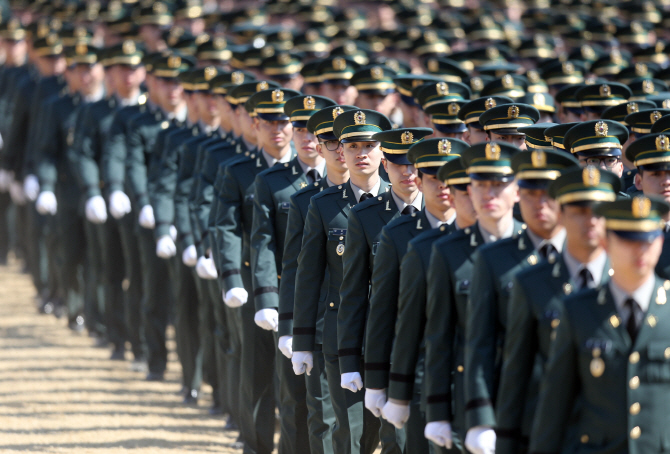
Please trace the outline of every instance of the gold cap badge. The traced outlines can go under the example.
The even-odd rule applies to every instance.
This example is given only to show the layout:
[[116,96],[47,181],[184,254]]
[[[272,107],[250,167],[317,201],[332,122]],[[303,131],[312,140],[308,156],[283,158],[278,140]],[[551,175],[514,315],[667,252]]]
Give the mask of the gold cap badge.
[[130,40],[125,40],[122,45],[122,50],[125,55],[129,55],[135,53],[136,51],[136,45],[134,41]]
[[361,111],[359,111],[354,114],[354,120],[356,125],[360,125],[365,124],[366,119],[366,115]]
[[441,154],[450,154],[451,152],[452,145],[450,141],[446,139],[443,139],[438,142],[438,153]]
[[413,142],[413,134],[409,131],[405,131],[401,136],[401,144],[405,145],[412,144]]
[[595,126],[595,132],[596,136],[601,137],[607,136],[608,130],[608,125],[603,121],[598,121]]
[[499,160],[501,155],[501,149],[499,145],[495,143],[491,142],[486,144],[485,149],[485,153],[486,159],[491,160]]
[[333,58],[332,65],[334,70],[341,71],[345,69],[346,67],[346,61],[344,58],[338,57],[334,59]]
[[634,113],[639,111],[639,107],[637,103],[633,102],[630,102],[627,106],[627,113],[629,114]]
[[169,68],[174,69],[178,69],[181,65],[182,61],[180,56],[173,55],[168,58],[168,60],[167,64]]
[[494,98],[488,98],[485,102],[485,106],[486,110],[488,110],[494,107],[496,107],[497,103]]
[[610,97],[611,95],[611,88],[607,85],[601,85],[599,89],[599,93],[601,97]]
[[649,94],[653,93],[655,88],[654,85],[653,81],[649,80],[644,80],[642,86],[643,93],[648,94]]
[[371,77],[375,80],[381,80],[383,77],[383,71],[381,67],[376,66],[370,69]]
[[459,113],[460,109],[460,108],[459,104],[455,103],[450,103],[448,107],[448,111],[449,115],[454,116],[455,116]]
[[307,97],[303,99],[303,105],[304,109],[309,110],[316,110],[316,103],[315,99],[311,96],[307,96]]
[[236,85],[239,85],[243,83],[245,79],[245,75],[244,73],[239,71],[236,71],[231,74],[231,82]]
[[484,85],[482,79],[479,77],[474,77],[470,79],[470,85],[473,91],[478,92],[482,90]]
[[436,90],[438,95],[441,96],[446,96],[449,92],[449,90],[448,85],[444,82],[440,82],[436,84]]
[[650,115],[650,119],[652,124],[653,124],[661,118],[661,113],[657,111],[653,111]]
[[504,76],[503,77],[501,81],[504,88],[509,89],[513,88],[514,84],[514,80],[512,76],[508,74]]
[[649,198],[642,196],[635,196],[632,201],[632,211],[633,217],[638,218],[645,218],[650,215],[651,207],[651,201]]
[[544,94],[538,93],[536,93],[533,97],[533,104],[543,106],[547,105],[546,104],[546,102]]
[[435,73],[439,71],[439,64],[437,60],[435,59],[430,59],[427,64],[428,69],[431,73]]
[[335,107],[332,112],[333,119],[337,118],[337,116],[338,116],[345,112],[344,111],[343,108],[338,106],[339,107]]
[[600,173],[599,169],[593,166],[588,166],[583,169],[582,176],[582,180],[585,186],[597,186],[600,182]]
[[519,117],[520,111],[520,110],[518,106],[512,106],[508,108],[508,118],[515,119]]
[[210,66],[205,68],[204,73],[204,77],[206,81],[210,81],[211,80],[215,77],[217,76],[218,72],[216,68],[212,66]]
[[277,89],[272,92],[272,102],[275,103],[283,103],[284,101],[284,93],[281,89]]
[[534,168],[542,168],[546,167],[547,161],[547,157],[545,152],[540,150],[536,151],[531,152],[531,162]]
[[670,151],[670,139],[665,135],[659,135],[656,139],[655,141],[657,150],[668,151]]
[[268,85],[267,81],[260,81],[256,86],[256,91],[258,92],[269,89],[269,83]]

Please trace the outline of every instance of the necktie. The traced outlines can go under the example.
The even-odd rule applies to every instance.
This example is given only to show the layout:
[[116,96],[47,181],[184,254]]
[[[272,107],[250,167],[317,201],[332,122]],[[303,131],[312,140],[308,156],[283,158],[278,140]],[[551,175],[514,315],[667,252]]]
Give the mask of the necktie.
[[408,205],[402,210],[401,215],[410,215],[416,212],[417,210],[414,206],[410,205]]
[[579,275],[579,276],[581,280],[581,289],[588,288],[593,288],[595,283],[592,273],[588,270],[589,269],[585,267],[580,270]]
[[630,312],[626,326],[626,328],[630,336],[633,343],[635,342],[637,334],[637,320],[636,313],[640,310],[639,306],[635,300],[631,298],[629,298],[624,302],[624,306],[629,308]]
[[542,246],[541,246],[538,252],[543,258],[547,258],[550,255],[556,251],[555,247],[550,243],[546,243]]
[[317,182],[321,180],[321,178],[318,171],[315,169],[310,169],[306,174],[309,180],[310,179],[312,183],[315,182]]
[[373,197],[374,196],[370,193],[363,193],[360,198],[359,203],[364,201],[368,199]]

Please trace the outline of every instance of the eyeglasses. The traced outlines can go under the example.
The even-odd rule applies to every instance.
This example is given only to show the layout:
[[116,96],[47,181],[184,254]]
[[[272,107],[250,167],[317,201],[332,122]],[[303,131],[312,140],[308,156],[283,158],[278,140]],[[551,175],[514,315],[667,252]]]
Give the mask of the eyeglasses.
[[337,151],[340,147],[340,142],[336,140],[332,140],[328,141],[320,142],[322,146],[326,148],[329,151]]
[[586,165],[591,166],[599,167],[604,166],[607,168],[611,168],[621,161],[621,157],[591,157],[581,160],[582,163],[586,163]]

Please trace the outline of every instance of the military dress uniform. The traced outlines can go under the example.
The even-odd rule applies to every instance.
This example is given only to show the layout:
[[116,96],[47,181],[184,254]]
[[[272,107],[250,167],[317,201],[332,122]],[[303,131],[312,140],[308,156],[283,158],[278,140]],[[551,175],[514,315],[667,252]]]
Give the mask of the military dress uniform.
[[[424,386],[427,403],[426,416],[428,423],[446,421],[452,423],[452,432],[463,436],[468,428],[465,419],[465,393],[464,356],[468,303],[473,286],[474,262],[475,253],[480,246],[486,244],[480,224],[472,226],[433,243],[428,275],[425,337],[426,349],[426,381]],[[519,151],[516,147],[502,143],[482,143],[471,147],[462,153],[461,159],[471,177],[502,179],[511,178],[510,160],[513,154]],[[523,232],[522,224],[514,219],[504,237],[519,235]]]
[[[408,216],[402,216],[395,219],[382,229],[371,280],[370,307],[367,324],[364,354],[365,360],[365,388],[381,389],[388,388],[392,346],[394,341],[394,332],[399,306],[399,291],[401,262],[406,252],[409,241],[434,227],[425,208]],[[468,143],[455,139],[425,139],[409,147],[407,159],[419,171],[427,175],[435,175],[440,167],[450,161],[459,158],[459,151],[468,147]],[[428,443],[423,434],[425,423],[418,400],[414,398],[412,403],[406,430],[406,453],[423,452],[428,451]]]
[[[662,414],[656,414],[654,408],[663,408],[668,394],[664,384],[670,341],[667,328],[668,318],[667,292],[670,284],[652,273],[639,288],[630,294],[619,288],[613,280],[597,288],[584,290],[565,298],[562,311],[541,385],[539,401],[531,438],[530,452],[599,452],[622,453],[661,452],[668,449],[667,424]],[[651,241],[662,233],[663,220],[670,208],[666,202],[641,196],[635,198],[604,203],[595,209],[605,220],[609,234],[620,235],[631,241],[644,242]]]
[[[544,371],[555,329],[559,325],[563,297],[582,289],[604,284],[610,277],[609,261],[604,251],[593,262],[579,266],[567,265],[565,257],[568,251],[550,253],[546,260],[542,260],[536,265],[518,272],[514,278],[508,303],[506,335],[504,345],[503,362],[496,404],[496,452],[505,453],[527,452],[539,389],[539,384]],[[550,196],[560,204],[572,204],[595,203],[606,200],[614,200],[619,189],[619,180],[613,173],[594,168],[566,170],[558,179],[551,183],[548,189]],[[590,279],[583,269],[591,274]]]
[[[358,201],[351,182],[334,186],[316,195],[312,198],[305,225],[302,248],[298,260],[296,282],[293,330],[294,370],[296,369],[296,352],[315,352],[317,329],[323,307],[319,306],[320,287],[327,273],[329,278],[325,312],[323,316],[323,348],[328,386],[337,421],[333,436],[334,452],[372,452],[378,444],[377,435],[363,430],[365,415],[362,394],[344,390],[341,386],[337,339],[337,313],[340,303],[340,286],[343,280],[342,256],[345,251],[348,217],[351,209]],[[390,120],[373,110],[342,112],[333,123],[334,134],[340,139],[366,141],[376,132],[391,129]],[[387,192],[388,184],[380,178],[379,193]],[[369,413],[368,420],[375,418]]]
[[[363,356],[370,303],[370,281],[376,256],[379,250],[379,241],[383,227],[399,216],[417,212],[422,209],[423,197],[419,192],[409,205],[402,201],[392,190],[357,205],[350,210],[343,259],[344,273],[340,293],[340,302],[337,331],[338,343],[338,354],[341,374],[357,373],[360,378],[364,370]],[[380,147],[387,162],[403,166],[412,165],[407,159],[407,152],[412,144],[419,142],[426,136],[432,134],[432,130],[428,128],[402,128],[375,134],[371,138],[380,142]],[[387,421],[382,419],[379,433],[382,443],[382,452],[403,452],[406,436],[403,429],[395,430]]]
[[[254,290],[254,302],[257,315],[260,311],[277,311],[277,325],[278,323],[279,291],[282,273],[282,258],[285,247],[291,196],[299,190],[325,177],[325,162],[321,162],[320,168],[306,170],[306,166],[297,157],[291,161],[271,168],[258,174],[255,179],[254,210],[251,238],[251,267]],[[277,349],[275,357],[276,368],[279,379],[279,410],[281,425],[279,452],[286,453],[306,451],[310,450],[307,420],[306,387],[304,378],[294,374],[291,361]],[[336,105],[334,101],[320,96],[294,96],[289,99],[285,91],[286,102],[283,113],[275,113],[271,118],[288,118],[294,126],[304,128],[308,119],[319,110]],[[280,337],[275,334],[275,346]]]

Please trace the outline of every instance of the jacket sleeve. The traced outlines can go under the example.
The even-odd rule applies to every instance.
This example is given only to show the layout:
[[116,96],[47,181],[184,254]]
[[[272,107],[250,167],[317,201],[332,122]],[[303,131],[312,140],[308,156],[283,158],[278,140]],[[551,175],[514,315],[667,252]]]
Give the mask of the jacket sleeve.
[[223,290],[227,291],[233,288],[244,288],[241,276],[242,242],[243,229],[241,221],[243,200],[244,195],[240,189],[235,170],[235,166],[228,166],[225,171],[222,187],[218,194],[219,202],[219,207],[216,225],[220,229],[219,262],[217,268],[219,272]]
[[277,242],[275,236],[276,208],[272,192],[263,174],[256,175],[254,187],[255,194],[253,208],[253,218],[250,242],[251,250],[251,269],[254,292],[254,299],[256,311],[269,308],[278,309],[279,303],[279,285],[278,272],[276,264],[276,252]]

